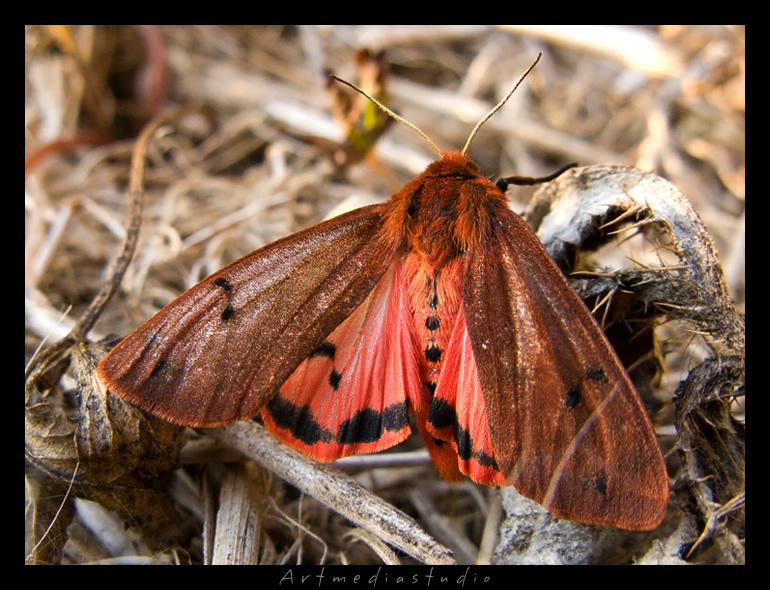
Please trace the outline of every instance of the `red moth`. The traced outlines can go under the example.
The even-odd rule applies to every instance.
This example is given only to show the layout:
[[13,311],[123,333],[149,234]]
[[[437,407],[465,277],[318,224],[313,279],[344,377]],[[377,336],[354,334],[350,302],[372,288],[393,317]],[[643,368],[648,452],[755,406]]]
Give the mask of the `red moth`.
[[668,494],[667,475],[654,432],[628,376],[587,309],[549,257],[529,225],[509,209],[504,192],[484,177],[465,154],[476,131],[505,101],[501,102],[474,130],[462,152],[447,152],[385,203],[361,208],[263,247],[215,273],[179,297],[121,342],[98,366],[98,376],[109,389],[144,410],[178,424],[207,428],[261,415],[268,430],[286,444],[321,461],[387,449],[409,436],[411,413],[438,470],[448,480],[459,480],[463,474],[484,485],[511,485],[561,518],[637,530],[654,528],[664,516]]

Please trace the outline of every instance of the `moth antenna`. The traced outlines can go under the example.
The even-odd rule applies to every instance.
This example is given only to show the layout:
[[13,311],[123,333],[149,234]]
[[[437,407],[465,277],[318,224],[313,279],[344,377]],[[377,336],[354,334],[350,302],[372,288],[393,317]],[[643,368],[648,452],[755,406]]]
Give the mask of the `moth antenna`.
[[439,147],[421,130],[413,124],[403,118],[364,91],[353,84],[332,74],[330,76],[337,81],[348,86],[361,94],[373,103],[384,112],[396,120],[402,123],[417,133],[437,152],[439,156],[443,155]]
[[471,133],[461,153],[465,156],[473,139],[481,127],[507,102],[523,81],[539,62],[543,54],[541,51],[536,59],[522,75],[514,86],[502,100],[483,118],[479,121]]

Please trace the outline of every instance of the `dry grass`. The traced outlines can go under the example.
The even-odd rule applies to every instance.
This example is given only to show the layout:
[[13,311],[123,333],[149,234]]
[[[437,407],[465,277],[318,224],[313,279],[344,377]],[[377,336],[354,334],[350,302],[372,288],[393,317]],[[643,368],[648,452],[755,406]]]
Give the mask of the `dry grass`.
[[[416,133],[392,124],[368,159],[339,169],[333,165],[344,131],[332,118],[325,71],[357,82],[354,54],[359,48],[384,49],[389,70],[386,102],[445,149],[460,149],[474,124],[542,51],[543,60],[513,98],[479,133],[469,153],[490,176],[545,175],[565,162],[629,164],[653,171],[671,181],[690,199],[716,243],[730,291],[740,310],[744,308],[745,31],[738,26],[600,28],[581,38],[579,27],[539,29],[472,26],[182,27],[30,27],[25,30],[25,361],[46,340],[49,344],[66,336],[102,286],[124,232],[132,144],[147,119],[173,105],[203,104],[215,114],[215,125],[198,115],[163,128],[151,144],[143,220],[137,252],[117,294],[88,335],[92,342],[110,334],[127,334],[181,292],[235,258],[340,211],[385,198],[435,157]],[[74,463],[44,468],[39,456],[29,457],[27,553],[55,517],[57,521],[32,560],[74,563],[114,560],[200,563],[209,552],[225,452],[207,447],[204,439],[185,449],[186,468],[168,477],[170,503],[182,513],[152,540],[141,526],[127,532],[93,505],[71,499],[97,497],[74,486],[63,503]],[[371,563],[410,562],[339,516],[251,465],[243,474],[262,535],[255,552],[260,563]],[[464,563],[489,561],[500,512],[496,491],[467,483],[450,487],[436,478],[429,463],[368,469],[365,460],[354,466],[354,476],[384,499],[408,513]],[[668,380],[661,385],[665,405],[687,370],[708,354],[689,346],[696,337],[670,327],[662,337],[679,355],[668,359]],[[65,366],[58,366],[57,377],[35,384],[34,403],[76,387]],[[742,546],[732,555],[703,551],[699,559],[706,562],[741,562]],[[521,210],[529,194],[512,190],[514,210]],[[670,543],[675,524],[654,537]],[[48,506],[40,500],[41,490],[54,499]],[[71,413],[65,394],[60,411]],[[606,561],[628,558],[603,554]]]

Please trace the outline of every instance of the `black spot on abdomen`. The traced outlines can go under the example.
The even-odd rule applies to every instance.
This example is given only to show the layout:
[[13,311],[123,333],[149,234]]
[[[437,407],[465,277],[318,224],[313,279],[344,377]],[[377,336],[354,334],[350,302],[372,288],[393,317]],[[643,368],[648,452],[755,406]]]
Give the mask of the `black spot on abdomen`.
[[436,363],[440,362],[443,351],[433,342],[430,342],[426,347],[424,352],[426,360],[432,363]]
[[425,325],[426,329],[430,331],[436,331],[440,326],[440,321],[438,317],[434,315],[431,315],[426,318]]

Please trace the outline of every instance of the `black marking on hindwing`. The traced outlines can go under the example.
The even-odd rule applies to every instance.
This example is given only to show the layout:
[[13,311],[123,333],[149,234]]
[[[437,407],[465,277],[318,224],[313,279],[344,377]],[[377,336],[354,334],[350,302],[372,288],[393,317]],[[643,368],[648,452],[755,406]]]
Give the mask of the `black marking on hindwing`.
[[409,426],[409,416],[407,402],[403,401],[391,405],[385,408],[383,412],[383,423],[386,430],[393,432],[397,432]]
[[453,430],[453,439],[457,447],[457,452],[460,459],[466,461],[473,459],[482,466],[489,467],[499,472],[499,468],[494,458],[482,450],[475,449],[473,441],[469,432],[459,424],[455,408],[444,399],[433,399],[429,412],[428,421],[437,432],[450,426]]
[[385,431],[398,432],[409,425],[407,406],[405,401],[390,406],[379,412],[370,408],[358,410],[351,418],[342,422],[337,430],[336,441],[341,444],[373,443],[379,440]]
[[[332,342],[328,340],[323,340],[310,354],[307,358],[309,359],[324,358],[334,360],[336,353],[336,345]],[[327,381],[334,391],[338,390],[343,375],[332,366],[327,378]]]
[[336,353],[336,345],[332,342],[327,340],[323,340],[319,345],[309,356],[308,358],[312,358],[323,357],[328,358],[333,360]]
[[443,399],[434,399],[431,404],[428,416],[428,422],[437,430],[441,430],[448,427],[453,427],[457,421],[455,409]]
[[335,438],[332,432],[322,427],[320,423],[314,418],[309,404],[299,407],[287,400],[276,395],[265,407],[265,411],[269,414],[276,426],[289,431],[297,439],[308,446],[321,442],[325,443],[332,442]]
[[342,422],[337,430],[336,441],[342,444],[369,443],[374,442],[380,439],[382,435],[382,417],[379,412],[372,409],[367,408],[358,411],[350,418]]
[[339,386],[342,376],[336,369],[332,369],[329,375],[328,380],[329,385],[336,391],[338,390]]

